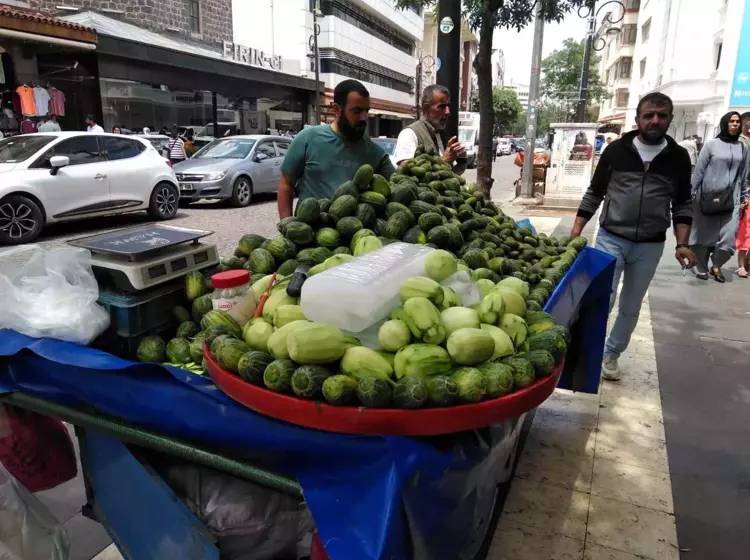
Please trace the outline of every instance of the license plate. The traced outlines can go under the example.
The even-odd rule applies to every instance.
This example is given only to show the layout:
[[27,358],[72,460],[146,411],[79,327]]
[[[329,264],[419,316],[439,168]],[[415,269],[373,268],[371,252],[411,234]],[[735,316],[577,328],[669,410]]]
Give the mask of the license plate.
[[187,192],[195,190],[194,189],[194,185],[189,183],[181,183],[180,186],[181,191]]

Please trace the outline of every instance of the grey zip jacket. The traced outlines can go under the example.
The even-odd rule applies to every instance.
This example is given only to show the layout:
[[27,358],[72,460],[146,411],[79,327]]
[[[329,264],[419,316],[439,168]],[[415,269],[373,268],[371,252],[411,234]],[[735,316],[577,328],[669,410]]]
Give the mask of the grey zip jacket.
[[666,232],[671,223],[692,224],[691,164],[688,152],[667,135],[667,147],[655,157],[647,170],[632,140],[640,133],[636,130],[625,134],[622,138],[611,143],[602,154],[589,187],[579,207],[578,215],[590,220],[603,202],[600,218],[600,226],[613,234],[635,242],[663,242],[666,238]]

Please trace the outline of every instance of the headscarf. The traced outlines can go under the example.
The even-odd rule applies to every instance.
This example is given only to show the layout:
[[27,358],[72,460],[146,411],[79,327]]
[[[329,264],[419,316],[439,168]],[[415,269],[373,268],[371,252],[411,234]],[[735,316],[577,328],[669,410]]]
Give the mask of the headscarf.
[[741,122],[741,116],[739,112],[735,111],[731,111],[722,116],[720,123],[720,132],[716,137],[726,142],[737,142],[740,136],[741,132],[741,125],[736,135],[730,135],[729,130],[729,122],[732,116],[737,115]]

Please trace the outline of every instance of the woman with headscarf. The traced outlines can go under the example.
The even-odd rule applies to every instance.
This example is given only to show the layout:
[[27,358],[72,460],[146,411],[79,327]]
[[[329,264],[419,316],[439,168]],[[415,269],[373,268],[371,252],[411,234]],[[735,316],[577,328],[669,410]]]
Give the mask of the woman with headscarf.
[[[740,113],[732,111],[721,117],[719,135],[705,144],[699,155],[692,177],[693,199],[693,220],[689,244],[697,257],[696,276],[701,279],[708,279],[709,274],[718,282],[722,283],[726,281],[721,269],[735,251],[735,239],[740,213],[747,205],[748,193],[746,181],[747,171],[747,154],[745,144],[739,140],[741,129]],[[709,256],[712,265],[709,270]]]

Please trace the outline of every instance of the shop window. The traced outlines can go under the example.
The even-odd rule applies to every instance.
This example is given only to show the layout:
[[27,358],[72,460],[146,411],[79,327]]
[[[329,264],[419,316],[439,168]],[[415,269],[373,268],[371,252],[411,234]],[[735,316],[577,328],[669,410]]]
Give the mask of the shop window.
[[140,154],[145,148],[141,143],[135,140],[124,138],[102,137],[104,151],[109,160],[118,160],[131,158]]
[[200,16],[200,0],[188,0],[188,17],[190,30],[195,33],[201,33]]
[[644,43],[648,41],[650,36],[651,17],[641,26],[641,42]]

